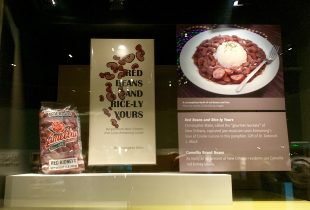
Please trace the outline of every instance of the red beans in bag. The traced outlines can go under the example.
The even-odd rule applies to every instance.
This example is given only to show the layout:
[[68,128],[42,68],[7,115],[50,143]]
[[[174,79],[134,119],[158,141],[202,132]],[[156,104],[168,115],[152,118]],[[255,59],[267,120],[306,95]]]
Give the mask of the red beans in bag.
[[40,143],[40,153],[41,169],[43,173],[48,174],[80,173],[85,170],[84,160],[82,154],[82,147],[79,115],[75,107],[66,106],[55,103],[42,103],[39,115]]

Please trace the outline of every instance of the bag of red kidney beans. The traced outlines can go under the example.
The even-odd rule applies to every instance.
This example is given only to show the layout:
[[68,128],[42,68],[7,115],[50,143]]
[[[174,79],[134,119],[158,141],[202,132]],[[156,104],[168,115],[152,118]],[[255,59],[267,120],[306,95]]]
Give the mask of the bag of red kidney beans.
[[80,124],[80,119],[76,107],[72,107],[71,105],[66,105],[50,102],[42,102],[39,117],[40,145],[40,153],[41,171],[46,174],[80,173],[85,170],[85,166],[82,151]]

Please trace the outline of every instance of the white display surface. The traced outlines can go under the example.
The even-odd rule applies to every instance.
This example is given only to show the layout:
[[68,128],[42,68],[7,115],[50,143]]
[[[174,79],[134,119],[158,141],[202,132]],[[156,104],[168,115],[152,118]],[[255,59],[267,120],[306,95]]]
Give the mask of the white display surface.
[[85,206],[92,207],[125,208],[132,205],[195,205],[218,204],[232,204],[232,194],[231,175],[221,174],[194,174],[172,173],[114,173],[104,174],[92,173],[88,174],[84,174],[68,175],[54,175],[32,174],[12,175],[6,177],[5,196],[4,203],[5,207],[81,207]]

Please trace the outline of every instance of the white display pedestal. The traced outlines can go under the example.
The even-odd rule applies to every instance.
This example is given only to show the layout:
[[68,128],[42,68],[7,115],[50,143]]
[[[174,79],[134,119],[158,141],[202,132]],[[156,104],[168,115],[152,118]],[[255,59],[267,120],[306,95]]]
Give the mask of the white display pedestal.
[[232,204],[232,193],[231,176],[224,174],[195,174],[173,173],[109,173],[105,174],[91,173],[92,174],[84,173],[85,174],[65,175],[54,175],[32,174],[12,175],[6,177],[5,196],[4,203],[5,207],[86,207],[105,207],[110,208],[125,209],[130,205],[194,205],[217,204]]

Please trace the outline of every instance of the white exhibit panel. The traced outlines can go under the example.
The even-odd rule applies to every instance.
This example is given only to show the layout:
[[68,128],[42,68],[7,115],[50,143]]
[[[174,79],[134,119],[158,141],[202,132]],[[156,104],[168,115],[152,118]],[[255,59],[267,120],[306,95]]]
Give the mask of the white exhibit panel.
[[155,109],[154,50],[154,39],[91,39],[90,86],[89,129],[89,150],[88,165],[117,165],[140,164],[156,164]]
[[196,174],[174,173],[110,173],[108,174],[96,173],[83,174],[65,175],[53,175],[33,174],[11,175],[6,177],[5,197],[4,202],[5,207],[79,207],[83,206],[94,207],[109,207],[126,208],[132,205],[181,205],[232,204],[232,192],[231,175],[221,174]]

